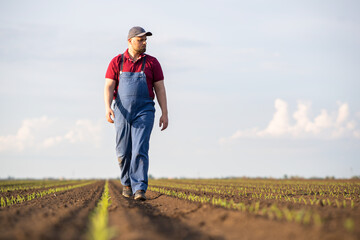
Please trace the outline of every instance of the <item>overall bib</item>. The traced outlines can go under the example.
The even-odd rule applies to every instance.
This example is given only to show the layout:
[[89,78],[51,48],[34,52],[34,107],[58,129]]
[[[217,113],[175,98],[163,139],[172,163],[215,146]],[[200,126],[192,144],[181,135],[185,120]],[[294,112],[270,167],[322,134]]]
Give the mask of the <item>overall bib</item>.
[[153,126],[155,113],[154,102],[150,96],[144,71],[145,67],[146,55],[142,60],[141,72],[122,72],[124,58],[122,53],[120,68],[118,91],[115,102],[114,109],[115,116],[114,121],[116,132],[116,152],[118,159],[121,172],[121,183],[125,186],[131,186],[133,193],[139,190],[147,191],[148,181],[148,171],[149,163],[148,154],[150,137]]

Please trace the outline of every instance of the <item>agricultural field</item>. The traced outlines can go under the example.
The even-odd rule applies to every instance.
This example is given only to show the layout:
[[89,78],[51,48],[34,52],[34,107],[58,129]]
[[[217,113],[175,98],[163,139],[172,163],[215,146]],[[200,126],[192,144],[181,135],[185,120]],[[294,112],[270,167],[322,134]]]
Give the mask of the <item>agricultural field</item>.
[[360,180],[296,180],[250,179],[166,179],[150,180],[147,195],[148,200],[143,202],[125,198],[121,194],[122,188],[119,180],[68,180],[0,181],[0,239],[293,239],[360,239]]

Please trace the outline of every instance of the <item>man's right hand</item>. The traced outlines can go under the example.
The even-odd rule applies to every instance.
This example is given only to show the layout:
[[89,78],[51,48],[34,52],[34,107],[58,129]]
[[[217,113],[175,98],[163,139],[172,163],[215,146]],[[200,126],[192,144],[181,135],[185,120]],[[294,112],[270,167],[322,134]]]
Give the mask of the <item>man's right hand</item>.
[[113,120],[115,116],[113,110],[110,108],[109,107],[106,111],[106,118],[108,122],[113,123],[115,122]]
[[116,82],[116,81],[112,79],[107,78],[105,79],[104,94],[104,98],[106,113],[106,118],[108,122],[113,123],[115,122],[113,120],[115,116],[113,110],[112,111],[111,106],[113,99],[114,90]]

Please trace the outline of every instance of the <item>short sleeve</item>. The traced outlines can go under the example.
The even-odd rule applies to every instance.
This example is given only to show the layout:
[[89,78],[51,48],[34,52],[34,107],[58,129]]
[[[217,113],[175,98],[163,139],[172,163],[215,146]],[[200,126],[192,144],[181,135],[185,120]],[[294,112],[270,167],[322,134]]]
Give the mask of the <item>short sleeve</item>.
[[153,61],[153,67],[152,65],[153,71],[153,82],[155,82],[159,81],[164,80],[163,72],[161,66],[159,62],[155,57]]
[[111,61],[107,69],[106,73],[105,78],[114,79],[112,80],[117,80],[119,75],[119,68],[118,63],[117,59],[118,61],[118,56],[116,57],[114,57]]

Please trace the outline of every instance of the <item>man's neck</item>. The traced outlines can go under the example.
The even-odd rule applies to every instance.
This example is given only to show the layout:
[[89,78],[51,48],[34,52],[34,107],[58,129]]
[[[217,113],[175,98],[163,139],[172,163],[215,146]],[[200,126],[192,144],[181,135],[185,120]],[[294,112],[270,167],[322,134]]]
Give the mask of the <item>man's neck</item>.
[[139,58],[141,54],[141,53],[138,52],[133,50],[134,49],[129,48],[128,51],[130,57],[133,61],[137,61]]

